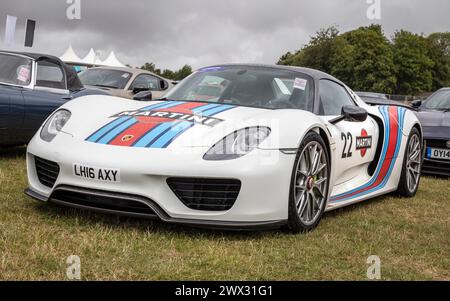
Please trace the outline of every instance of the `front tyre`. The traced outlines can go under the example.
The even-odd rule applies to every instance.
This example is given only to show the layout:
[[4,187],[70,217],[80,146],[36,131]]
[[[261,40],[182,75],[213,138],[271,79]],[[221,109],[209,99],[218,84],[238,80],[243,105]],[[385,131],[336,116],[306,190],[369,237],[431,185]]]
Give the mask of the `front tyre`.
[[417,192],[420,180],[421,167],[422,163],[422,145],[419,131],[415,127],[411,130],[406,147],[403,164],[402,171],[399,183],[397,192],[400,196],[409,197],[413,197]]
[[327,201],[329,185],[329,173],[330,171],[328,151],[324,141],[320,135],[314,132],[309,132],[303,140],[297,153],[292,175],[291,180],[289,201],[288,224],[288,228],[294,232],[305,232],[314,229],[319,223],[323,214]]

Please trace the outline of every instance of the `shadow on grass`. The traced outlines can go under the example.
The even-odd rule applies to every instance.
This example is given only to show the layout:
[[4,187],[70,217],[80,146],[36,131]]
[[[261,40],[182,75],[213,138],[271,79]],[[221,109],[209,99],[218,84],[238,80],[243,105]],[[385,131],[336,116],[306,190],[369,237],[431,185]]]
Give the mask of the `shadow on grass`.
[[323,217],[324,219],[329,218],[334,218],[340,216],[344,216],[348,214],[350,214],[356,210],[360,210],[366,208],[388,201],[387,199],[389,196],[398,197],[394,194],[386,194],[388,195],[383,195],[363,201],[350,205],[334,210],[325,213]]
[[25,157],[26,152],[26,148],[25,146],[21,146],[19,147],[0,147],[0,159],[6,158],[7,159],[15,158],[20,157]]
[[[166,223],[160,220],[147,219],[121,216],[99,213],[87,210],[72,208],[50,203],[46,204],[38,203],[34,205],[35,209],[47,219],[62,219],[62,222],[70,225],[77,226],[80,222],[83,227],[90,226],[94,226],[100,224],[104,226],[119,229],[134,229],[144,232],[151,232],[164,235],[172,235],[176,234],[188,236],[192,238],[209,238],[214,239],[221,238],[225,238],[231,241],[240,241],[270,238],[276,237],[282,235],[297,235],[302,236],[302,234],[294,234],[280,228],[276,229],[256,230],[224,230],[210,229],[186,225],[181,225]],[[374,198],[341,208],[325,213],[323,217],[324,220],[339,218],[344,218],[356,210],[361,210],[370,206],[374,206],[383,202],[387,202],[390,195],[396,197],[394,193]],[[320,231],[320,225],[313,231]]]
[[252,230],[224,230],[210,229],[186,225],[170,224],[157,219],[149,219],[129,217],[99,213],[91,211],[61,206],[56,204],[48,203],[46,204],[38,203],[33,206],[37,211],[47,219],[62,219],[64,223],[75,224],[76,218],[78,219],[78,226],[81,222],[83,227],[94,226],[100,224],[104,226],[119,229],[134,229],[143,232],[150,232],[165,235],[171,235],[175,234],[184,235],[194,238],[208,238],[215,239],[224,237],[232,241],[235,240],[241,241],[259,239],[276,235],[281,233],[279,229],[251,231]]

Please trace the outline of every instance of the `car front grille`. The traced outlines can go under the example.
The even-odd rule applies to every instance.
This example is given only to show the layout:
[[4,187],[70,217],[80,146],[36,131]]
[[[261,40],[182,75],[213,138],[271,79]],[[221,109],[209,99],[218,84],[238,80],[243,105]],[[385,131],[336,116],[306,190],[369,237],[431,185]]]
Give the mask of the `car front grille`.
[[223,211],[231,209],[237,198],[241,187],[241,183],[239,180],[231,179],[212,179],[190,178],[168,178],[167,183],[171,189],[184,205],[191,209],[197,210],[216,211]]
[[427,139],[426,140],[426,146],[429,147],[438,148],[447,149],[446,142],[447,144],[447,140],[428,139]]
[[425,159],[422,168],[422,172],[425,174],[431,174],[443,176],[450,176],[450,161],[439,160],[435,159]]
[[64,189],[56,189],[50,198],[51,201],[62,202],[68,205],[73,205],[89,209],[109,210],[118,213],[127,213],[149,215],[156,215],[154,211],[145,203],[130,199],[128,199],[118,196],[116,197],[112,195],[104,195],[93,192],[89,193],[81,191],[76,191],[62,188]]
[[56,181],[59,174],[60,169],[58,164],[54,162],[35,156],[34,158],[37,176],[41,184],[47,187],[52,188],[54,185]]

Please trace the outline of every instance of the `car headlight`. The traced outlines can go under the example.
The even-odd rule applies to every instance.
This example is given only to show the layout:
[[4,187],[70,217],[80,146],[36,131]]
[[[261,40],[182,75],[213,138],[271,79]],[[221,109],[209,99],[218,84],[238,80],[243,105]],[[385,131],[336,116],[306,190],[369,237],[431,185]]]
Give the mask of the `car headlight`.
[[271,131],[270,128],[257,126],[258,127],[250,127],[238,130],[228,135],[221,140],[210,148],[206,153],[202,159],[209,160],[229,160],[238,158],[243,156],[247,154],[258,147],[260,143],[266,139],[269,135]]
[[56,135],[60,132],[69,119],[71,115],[71,113],[67,110],[61,109],[54,113],[45,123],[41,131],[40,137],[45,141],[49,142],[53,140]]

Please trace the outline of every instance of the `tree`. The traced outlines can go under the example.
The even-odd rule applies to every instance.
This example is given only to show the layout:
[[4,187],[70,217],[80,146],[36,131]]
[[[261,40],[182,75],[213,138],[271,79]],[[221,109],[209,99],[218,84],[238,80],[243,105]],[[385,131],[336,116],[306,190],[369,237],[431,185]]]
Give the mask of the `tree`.
[[409,32],[408,31],[400,30],[395,33],[393,38],[394,62],[396,67],[397,85],[397,93],[408,95],[410,94],[415,95],[422,92],[431,91],[433,84],[433,75],[432,71],[434,66],[434,62],[429,56],[428,44],[426,38],[420,35]]
[[161,75],[161,70],[156,68],[156,66],[155,64],[151,62],[151,63],[146,62],[143,66],[140,67],[140,69],[149,71],[150,72],[160,75]]
[[323,29],[316,32],[315,36],[312,36],[308,44],[306,45],[294,54],[289,52],[285,54],[279,59],[278,64],[283,65],[290,65],[307,67],[324,71],[329,73],[331,70],[331,55],[333,47],[334,39],[338,36],[339,32],[337,28],[333,26]]
[[185,65],[180,69],[176,71],[173,71],[169,69],[164,69],[162,72],[160,68],[156,68],[156,65],[153,63],[148,63],[148,62],[143,65],[140,69],[146,70],[171,80],[176,80],[178,81],[183,79],[192,73],[192,67],[189,65]]
[[182,68],[175,72],[174,71],[174,75],[173,79],[178,81],[183,79],[188,76],[192,73],[192,67],[189,65],[184,65]]
[[370,91],[382,93],[393,93],[396,87],[395,69],[392,48],[389,41],[385,36],[380,25],[373,25],[366,27],[361,27],[357,29],[343,34],[334,39],[330,61],[331,70],[330,73],[345,82],[355,90],[362,91]]
[[433,90],[437,90],[441,88],[450,86],[450,32],[443,33],[436,33],[429,35],[427,39],[429,54],[430,59],[434,62],[434,66],[432,70],[433,82],[432,86]]

